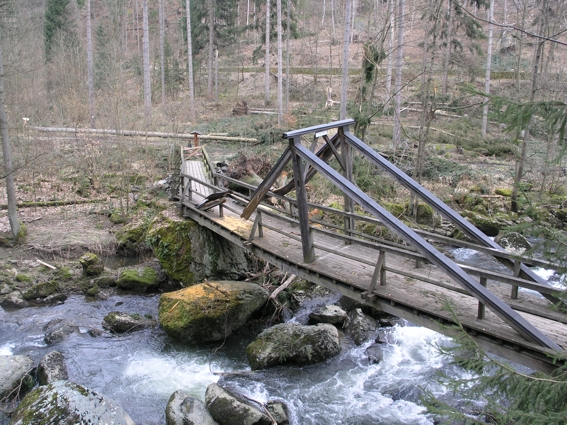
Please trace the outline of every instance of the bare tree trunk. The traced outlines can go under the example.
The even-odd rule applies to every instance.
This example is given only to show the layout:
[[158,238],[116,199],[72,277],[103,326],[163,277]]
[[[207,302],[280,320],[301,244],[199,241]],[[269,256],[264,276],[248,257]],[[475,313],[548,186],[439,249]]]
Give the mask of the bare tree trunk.
[[6,176],[6,187],[8,206],[8,217],[13,237],[17,241],[20,234],[20,224],[17,212],[17,204],[14,179],[14,174],[10,144],[9,139],[8,126],[6,113],[4,105],[4,74],[2,53],[1,38],[0,39],[0,135],[2,142],[2,149],[4,161],[4,169]]
[[215,76],[214,83],[215,81],[214,98],[215,102],[218,102],[218,72],[219,58],[218,49],[215,49]]
[[290,50],[289,46],[290,42],[290,0],[286,0],[286,5],[287,9],[286,14],[286,77],[285,100],[285,108],[286,112],[290,112],[289,111],[290,73]]
[[138,0],[135,0],[135,28],[137,39],[138,54],[140,53],[141,49],[140,41],[139,24],[139,7]]
[[443,83],[442,94],[445,95],[447,94],[448,86],[448,75],[450,63],[451,51],[452,42],[453,18],[453,10],[452,6],[453,4],[451,0],[448,0],[447,7],[448,20],[447,29],[447,43],[444,60],[443,67]]
[[93,128],[95,127],[94,95],[93,70],[93,60],[92,43],[91,20],[91,1],[87,0],[87,12],[86,10],[87,16],[87,60],[88,84],[89,106],[89,115],[90,127]]
[[158,0],[159,24],[159,35],[160,51],[161,73],[161,86],[162,102],[162,106],[165,106],[166,102],[165,76],[165,21],[164,17],[165,13],[165,9],[164,0]]
[[397,48],[396,69],[395,90],[395,110],[394,119],[393,142],[393,147],[397,148],[400,142],[401,136],[401,94],[402,78],[403,56],[404,9],[404,0],[399,0],[397,15],[397,33],[398,37]]
[[266,0],[266,27],[265,42],[266,46],[265,55],[265,106],[269,106],[270,102],[270,56],[269,52],[270,48],[270,4],[271,0]]
[[348,74],[350,38],[352,0],[346,0],[345,32],[344,36],[343,57],[342,84],[341,93],[340,116],[340,120],[346,119],[347,89],[348,89]]
[[189,86],[190,118],[193,122],[196,120],[195,101],[195,97],[193,77],[192,43],[191,26],[190,4],[190,0],[186,0],[186,9],[187,29],[188,63],[188,74]]
[[[488,34],[487,63],[486,61],[485,88],[485,93],[488,94],[490,93],[491,76],[492,54],[493,32],[493,26],[492,24],[494,12],[494,0],[490,0],[490,4],[488,12],[489,29]],[[487,97],[484,101],[482,123],[481,129],[482,137],[486,137],[488,120],[489,100]]]
[[278,106],[278,126],[282,127],[283,123],[283,77],[282,64],[283,60],[282,47],[282,13],[281,0],[276,0],[277,12],[277,42],[278,66],[277,70],[278,78],[277,97]]
[[393,64],[394,44],[394,4],[395,0],[388,0],[388,19],[385,21],[389,21],[389,27],[388,50],[387,62],[386,83],[386,92],[385,96],[384,105],[386,105],[390,102],[392,95],[392,68]]
[[321,26],[324,26],[325,17],[326,13],[326,0],[323,0],[323,8],[322,15]]
[[332,28],[332,34],[331,45],[335,43],[336,37],[336,30],[335,28],[336,24],[335,13],[334,0],[331,0],[331,8]]
[[214,7],[213,0],[207,0],[208,12],[208,29],[209,33],[208,60],[208,91],[207,91],[209,99],[213,99],[213,65],[214,43]]
[[250,0],[247,0],[247,5],[246,24],[246,39],[248,43],[249,39],[249,24],[250,6]]
[[[518,51],[516,67],[515,72],[516,87],[519,91],[520,87],[521,63],[523,47],[523,40],[522,38],[523,34],[518,30],[518,40],[519,38],[518,47]],[[520,28],[524,28],[527,14],[527,1],[523,0],[521,3],[522,7],[522,19]]]
[[144,101],[146,125],[148,124],[151,119],[151,87],[150,64],[149,39],[148,10],[148,0],[143,0],[143,65],[144,87]]

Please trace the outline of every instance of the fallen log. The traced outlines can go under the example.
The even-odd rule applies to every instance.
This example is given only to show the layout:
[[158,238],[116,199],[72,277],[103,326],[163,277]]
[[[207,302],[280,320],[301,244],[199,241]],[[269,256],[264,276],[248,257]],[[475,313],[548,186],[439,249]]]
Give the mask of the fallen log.
[[[30,202],[26,202],[18,203],[17,206],[19,208],[42,207],[52,207],[74,205],[86,204],[91,203],[105,202],[108,200],[105,198],[101,198],[99,199],[76,200],[62,201],[50,201]],[[0,209],[7,209],[9,205],[5,204],[0,204]]]
[[[30,126],[27,128],[42,132],[56,132],[82,134],[101,134],[122,136],[149,137],[171,138],[188,139],[194,139],[194,135],[189,133],[145,132],[147,131],[122,130],[100,129],[76,128],[43,127],[34,126]],[[206,135],[199,135],[200,140],[236,141],[245,142],[257,142],[257,139],[253,138],[231,137],[213,133]]]

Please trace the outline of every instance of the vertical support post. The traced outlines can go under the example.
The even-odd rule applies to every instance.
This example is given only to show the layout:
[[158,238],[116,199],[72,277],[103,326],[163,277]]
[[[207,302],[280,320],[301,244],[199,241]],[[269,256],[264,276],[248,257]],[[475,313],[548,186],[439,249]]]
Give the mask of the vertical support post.
[[380,251],[371,282],[368,290],[368,294],[371,295],[374,290],[379,279],[381,287],[386,284],[385,273],[385,268],[384,270],[385,262],[385,258],[386,254],[385,251]]
[[[479,302],[478,305],[478,310],[477,317],[480,321],[481,320],[485,318],[485,304],[484,304],[481,302]],[[485,287],[487,286],[487,278],[481,276],[480,279],[480,284]]]
[[258,237],[261,238],[263,237],[263,229],[262,224],[261,211],[260,210],[256,210],[256,215],[251,231],[250,235],[248,239],[247,243],[251,243],[254,238],[255,232],[256,234],[256,229],[258,229]]
[[[343,176],[351,183],[353,179],[352,152],[351,146],[346,142],[344,133],[348,130],[348,126],[338,127],[341,150],[341,154],[344,166]],[[345,216],[344,219],[345,234],[348,236],[352,236],[352,232],[355,228],[354,218],[351,216]],[[354,213],[354,202],[346,193],[344,196],[344,211],[350,213]],[[349,244],[351,243],[345,240],[345,244]]]
[[[514,277],[518,278],[520,275],[522,262],[521,264],[520,260],[516,260],[515,259],[513,273],[514,271]],[[517,299],[518,297],[518,286],[516,285],[512,285],[511,294],[511,299]]]
[[303,176],[303,167],[301,158],[297,154],[295,147],[296,144],[300,144],[300,136],[292,138],[289,142],[292,155],[292,160],[294,180],[296,193],[297,205],[301,236],[304,261],[306,263],[312,263],[315,259],[315,254],[313,244],[313,239],[311,229],[309,225],[307,198],[305,183]]

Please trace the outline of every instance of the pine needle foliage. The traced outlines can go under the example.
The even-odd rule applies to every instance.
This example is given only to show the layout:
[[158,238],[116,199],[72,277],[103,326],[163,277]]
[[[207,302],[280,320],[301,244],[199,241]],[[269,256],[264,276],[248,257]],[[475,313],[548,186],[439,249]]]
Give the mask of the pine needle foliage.
[[456,344],[451,347],[439,347],[440,351],[452,358],[455,363],[471,373],[466,377],[459,379],[445,375],[440,375],[440,381],[451,389],[458,398],[464,400],[456,407],[438,399],[430,392],[425,391],[422,401],[430,414],[434,415],[439,423],[448,424],[551,425],[567,424],[567,366],[564,359],[555,359],[560,366],[551,374],[530,371],[525,372],[498,358],[488,356],[465,330],[458,320],[453,307],[446,303],[446,308],[450,311],[456,324],[453,329],[457,330]]

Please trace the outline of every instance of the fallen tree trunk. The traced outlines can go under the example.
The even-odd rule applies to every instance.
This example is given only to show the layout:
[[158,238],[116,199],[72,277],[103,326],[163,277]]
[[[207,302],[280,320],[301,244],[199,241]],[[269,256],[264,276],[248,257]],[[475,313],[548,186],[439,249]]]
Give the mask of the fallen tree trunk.
[[[105,197],[100,199],[75,200],[63,201],[52,201],[30,202],[26,202],[18,203],[17,206],[19,208],[42,207],[52,207],[74,205],[86,204],[91,203],[106,202],[107,200]],[[5,204],[0,204],[0,209],[7,209],[9,205]]]
[[[146,132],[145,131],[123,130],[99,129],[77,128],[69,128],[47,127],[30,126],[27,128],[42,132],[56,132],[82,134],[102,134],[124,136],[132,136],[169,138],[190,139],[194,139],[194,135],[187,133]],[[200,140],[236,141],[245,142],[257,142],[257,139],[253,138],[246,138],[225,136],[216,134],[210,134],[208,135],[199,135]]]

